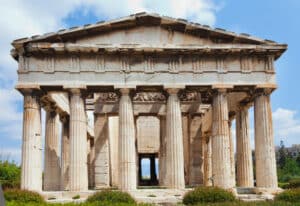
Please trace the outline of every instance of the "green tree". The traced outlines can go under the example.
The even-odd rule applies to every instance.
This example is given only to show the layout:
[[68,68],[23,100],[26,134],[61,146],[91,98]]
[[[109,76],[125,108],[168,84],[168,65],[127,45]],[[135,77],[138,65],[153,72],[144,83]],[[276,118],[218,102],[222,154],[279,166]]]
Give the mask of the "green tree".
[[283,141],[280,141],[280,147],[277,154],[278,155],[277,162],[278,160],[277,164],[279,168],[279,169],[283,169],[283,167],[284,167],[286,163],[286,159],[288,158],[287,150],[286,149]]
[[21,170],[19,166],[14,162],[4,161],[0,160],[0,182],[3,188],[19,188],[20,184],[20,180]]
[[300,166],[300,153],[299,153],[296,159],[296,161],[298,165],[299,168]]

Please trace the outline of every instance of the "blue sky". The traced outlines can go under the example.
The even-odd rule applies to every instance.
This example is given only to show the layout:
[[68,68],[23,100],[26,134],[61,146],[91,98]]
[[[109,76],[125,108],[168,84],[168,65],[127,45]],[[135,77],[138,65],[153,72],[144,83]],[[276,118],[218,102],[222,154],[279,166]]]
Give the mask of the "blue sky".
[[[17,65],[9,55],[11,41],[17,38],[54,31],[64,28],[120,17],[141,11],[147,11],[184,19],[226,29],[239,33],[246,33],[263,38],[270,39],[289,45],[288,50],[276,63],[277,80],[279,87],[272,95],[272,108],[273,114],[275,143],[278,144],[283,139],[286,145],[300,143],[300,91],[299,68],[300,28],[299,18],[300,0],[245,0],[241,1],[235,0],[164,0],[117,0],[113,1],[103,0],[54,0],[50,1],[28,0],[8,0],[1,3],[0,11],[1,15],[0,24],[0,125],[0,158],[9,157],[19,162],[20,158],[22,123],[22,96],[13,88],[17,78],[16,71]],[[253,125],[253,110],[250,116]],[[251,132],[253,145],[253,126]]]

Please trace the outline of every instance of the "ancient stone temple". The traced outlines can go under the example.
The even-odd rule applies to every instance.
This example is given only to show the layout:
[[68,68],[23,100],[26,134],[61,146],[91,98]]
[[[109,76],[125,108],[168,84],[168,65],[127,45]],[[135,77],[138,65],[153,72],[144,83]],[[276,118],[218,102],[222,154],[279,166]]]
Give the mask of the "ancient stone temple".
[[[276,88],[274,62],[287,49],[286,45],[253,37],[247,34],[238,34],[221,29],[213,29],[208,26],[154,14],[140,13],[120,19],[72,28],[29,38],[18,39],[13,42],[12,57],[19,62],[17,88],[24,96],[21,188],[36,191],[83,191],[113,187],[128,191],[135,190],[142,186],[154,185],[172,189],[182,189],[187,186],[212,185],[224,188],[247,187],[255,187],[270,190],[277,190],[277,177],[274,147],[270,95]],[[250,107],[254,107],[255,127],[255,172],[250,144],[249,117],[248,111]],[[42,137],[41,109],[46,110],[45,137]],[[87,124],[87,111],[94,111],[94,127]],[[142,164],[146,159],[149,163],[150,175],[145,177]],[[231,122],[236,119],[236,142],[231,133]]]

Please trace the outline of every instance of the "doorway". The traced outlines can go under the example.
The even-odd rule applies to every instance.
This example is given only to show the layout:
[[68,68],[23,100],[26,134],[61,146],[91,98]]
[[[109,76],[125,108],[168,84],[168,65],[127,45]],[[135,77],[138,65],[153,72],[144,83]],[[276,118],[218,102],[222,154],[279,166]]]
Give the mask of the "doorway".
[[139,186],[157,186],[158,184],[158,175],[159,167],[158,154],[139,154],[139,172],[138,174]]

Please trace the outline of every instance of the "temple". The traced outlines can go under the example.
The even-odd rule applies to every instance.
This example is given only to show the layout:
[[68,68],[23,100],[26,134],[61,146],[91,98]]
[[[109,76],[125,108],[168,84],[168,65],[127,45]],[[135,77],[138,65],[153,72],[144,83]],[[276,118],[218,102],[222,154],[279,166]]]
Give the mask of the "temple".
[[[155,14],[140,13],[119,19],[91,24],[13,41],[12,57],[18,62],[18,79],[16,87],[24,97],[21,175],[21,188],[34,191],[83,191],[116,187],[124,191],[135,191],[140,187],[153,185],[170,189],[183,189],[188,186],[216,186],[227,189],[239,187],[255,187],[270,191],[278,190],[270,95],[276,88],[274,61],[287,49],[287,45],[261,39],[245,34],[238,34],[221,29]],[[249,107],[254,107],[255,131],[255,166],[253,163],[250,142]],[[41,108],[46,111],[45,139],[42,136]],[[94,112],[94,126],[87,125],[87,111]],[[142,164],[146,159],[149,163],[150,176],[144,176]],[[234,118],[236,122],[236,141],[231,133],[231,125]]]

